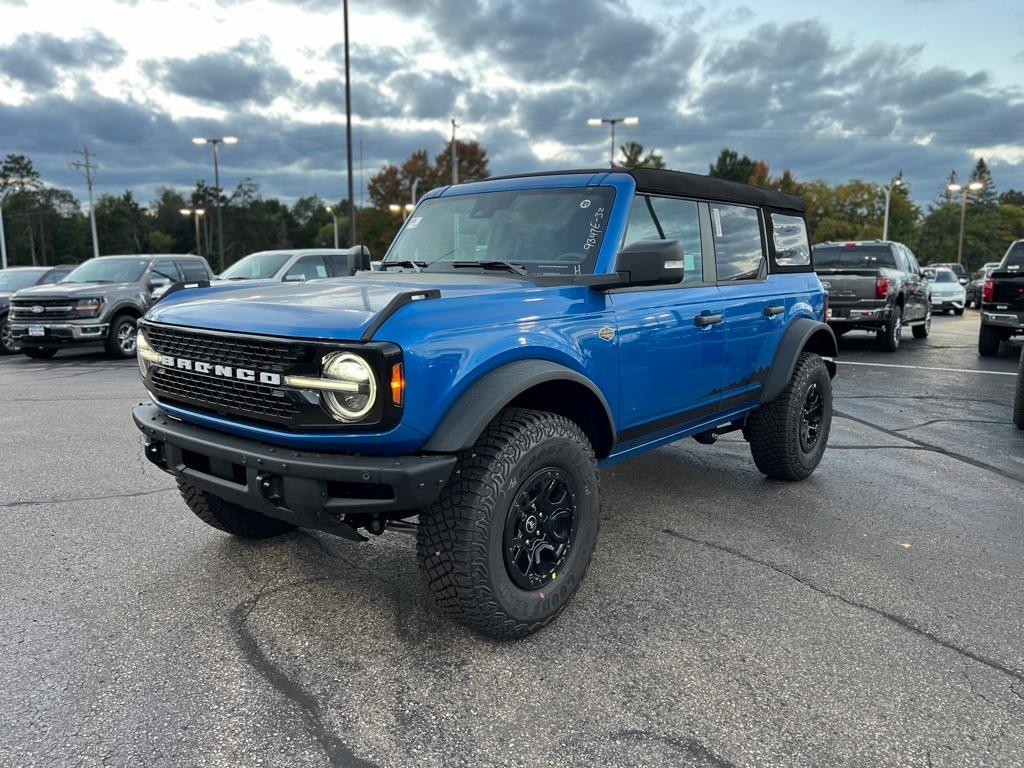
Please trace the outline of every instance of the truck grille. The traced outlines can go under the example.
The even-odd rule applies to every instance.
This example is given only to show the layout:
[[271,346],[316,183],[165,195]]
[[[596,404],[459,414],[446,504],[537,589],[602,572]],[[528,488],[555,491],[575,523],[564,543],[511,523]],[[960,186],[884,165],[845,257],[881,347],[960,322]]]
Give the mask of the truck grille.
[[[67,299],[13,299],[11,303],[11,318],[24,321],[34,320],[43,321],[66,319],[74,316],[74,308],[75,302]],[[34,311],[33,307],[41,307],[43,311]]]
[[[151,347],[160,354],[188,360],[278,374],[305,372],[309,365],[315,365],[310,347],[299,343],[213,334],[149,324],[144,324],[145,334]],[[290,392],[273,386],[155,364],[151,367],[150,382],[157,395],[163,398],[219,412],[236,414],[276,422],[290,422],[300,414],[300,405]]]

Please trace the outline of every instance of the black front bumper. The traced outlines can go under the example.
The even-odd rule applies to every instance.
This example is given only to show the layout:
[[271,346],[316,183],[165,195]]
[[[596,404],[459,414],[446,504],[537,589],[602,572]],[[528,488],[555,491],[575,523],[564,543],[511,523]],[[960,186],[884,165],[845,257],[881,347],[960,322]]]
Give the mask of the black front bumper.
[[172,418],[148,402],[133,408],[133,420],[145,437],[147,458],[162,469],[207,492],[245,508],[304,527],[313,528],[353,538],[355,525],[374,519],[385,520],[411,515],[435,501],[455,466],[455,455],[374,456],[319,453],[283,448],[203,428]]

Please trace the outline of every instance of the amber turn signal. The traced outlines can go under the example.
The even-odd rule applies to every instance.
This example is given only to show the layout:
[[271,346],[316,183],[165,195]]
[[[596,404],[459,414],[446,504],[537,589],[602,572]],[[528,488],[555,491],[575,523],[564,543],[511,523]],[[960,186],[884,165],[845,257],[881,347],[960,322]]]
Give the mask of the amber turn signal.
[[405,384],[403,365],[399,363],[392,366],[390,384],[391,396],[393,404],[399,406],[403,405]]

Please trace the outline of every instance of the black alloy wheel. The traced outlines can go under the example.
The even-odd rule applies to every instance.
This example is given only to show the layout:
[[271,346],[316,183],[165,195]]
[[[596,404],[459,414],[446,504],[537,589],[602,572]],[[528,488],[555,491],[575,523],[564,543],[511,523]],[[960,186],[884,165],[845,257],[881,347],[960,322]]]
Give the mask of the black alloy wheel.
[[821,434],[824,415],[824,397],[819,386],[815,381],[807,390],[802,408],[800,427],[800,441],[802,450],[807,454],[814,448]]
[[520,589],[537,591],[556,579],[568,557],[575,539],[577,514],[577,495],[572,478],[563,470],[552,467],[547,467],[536,472],[521,484],[506,517],[503,540],[504,562],[510,578]]
[[0,318],[0,354],[13,354],[19,351],[19,344],[14,340],[13,332],[11,327],[9,315],[6,314]]

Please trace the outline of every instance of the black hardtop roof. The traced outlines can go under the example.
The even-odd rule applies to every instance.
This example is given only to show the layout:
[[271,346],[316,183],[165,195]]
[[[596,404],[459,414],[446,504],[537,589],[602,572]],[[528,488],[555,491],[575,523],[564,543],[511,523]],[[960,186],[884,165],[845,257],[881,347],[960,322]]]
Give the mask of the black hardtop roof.
[[802,198],[786,193],[692,173],[659,169],[615,167],[594,169],[571,169],[518,174],[486,178],[479,181],[555,175],[625,173],[633,176],[639,192],[673,195],[747,204],[804,213],[806,208]]

